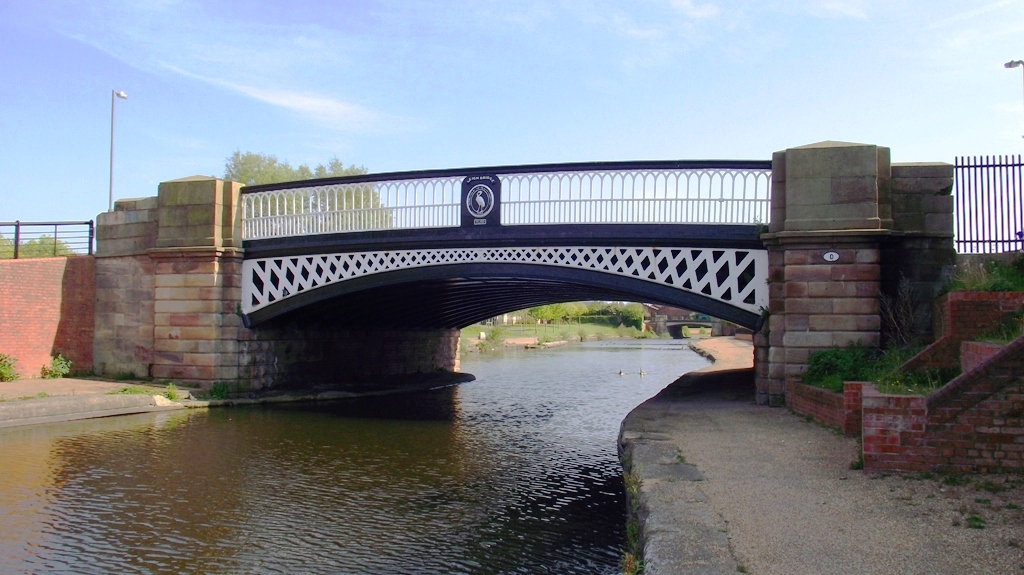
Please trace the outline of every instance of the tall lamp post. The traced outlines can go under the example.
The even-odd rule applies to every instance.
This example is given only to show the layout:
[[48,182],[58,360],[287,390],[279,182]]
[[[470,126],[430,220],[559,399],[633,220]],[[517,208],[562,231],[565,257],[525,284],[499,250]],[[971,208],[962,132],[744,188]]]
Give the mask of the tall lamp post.
[[110,149],[110,164],[109,187],[109,198],[108,211],[113,211],[113,176],[114,154],[114,133],[115,103],[117,98],[127,99],[127,94],[123,91],[118,91],[112,90],[111,101],[111,126]]
[[[1005,63],[1004,67],[1009,69],[1011,68],[1024,67],[1024,61],[1020,60],[1012,60]],[[1022,77],[1024,77],[1024,68],[1022,68]]]

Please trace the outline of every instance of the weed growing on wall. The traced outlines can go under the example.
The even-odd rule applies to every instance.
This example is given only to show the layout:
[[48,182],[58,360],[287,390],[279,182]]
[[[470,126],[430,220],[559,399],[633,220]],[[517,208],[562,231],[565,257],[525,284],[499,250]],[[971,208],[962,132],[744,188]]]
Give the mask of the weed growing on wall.
[[41,376],[45,379],[53,379],[66,377],[71,372],[72,362],[59,354],[55,357],[51,357],[51,362],[49,366],[45,365],[41,367]]
[[0,354],[0,381],[13,381],[18,379],[18,375],[14,367],[17,360],[9,355],[4,354]]
[[213,384],[209,391],[209,395],[211,399],[227,399],[230,393],[230,385],[226,382],[221,381]]
[[639,524],[640,504],[640,489],[642,482],[639,469],[629,464],[623,473],[624,485],[626,491],[629,508],[627,512],[626,537],[626,547],[620,561],[620,568],[623,575],[641,575],[644,571]]

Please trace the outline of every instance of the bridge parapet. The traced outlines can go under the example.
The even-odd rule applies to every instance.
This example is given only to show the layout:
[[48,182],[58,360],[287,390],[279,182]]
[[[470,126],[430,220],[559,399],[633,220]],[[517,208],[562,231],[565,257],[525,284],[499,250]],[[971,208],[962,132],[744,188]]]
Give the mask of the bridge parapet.
[[771,196],[771,161],[658,161],[654,162],[610,162],[508,166],[375,174],[248,187],[243,190],[242,213],[246,241],[304,235],[415,229],[487,226],[601,224],[768,224]]

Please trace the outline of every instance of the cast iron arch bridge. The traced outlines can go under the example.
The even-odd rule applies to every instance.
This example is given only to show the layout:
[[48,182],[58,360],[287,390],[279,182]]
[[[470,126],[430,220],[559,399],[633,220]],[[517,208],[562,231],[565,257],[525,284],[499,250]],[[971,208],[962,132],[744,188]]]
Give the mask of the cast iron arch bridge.
[[241,311],[245,325],[254,326],[276,318],[349,324],[417,328],[458,328],[505,312],[550,303],[580,300],[622,300],[656,302],[697,311],[753,328],[768,300],[768,257],[757,231],[768,222],[771,185],[771,161],[650,161],[528,165],[376,174],[244,187],[242,199],[244,250]]

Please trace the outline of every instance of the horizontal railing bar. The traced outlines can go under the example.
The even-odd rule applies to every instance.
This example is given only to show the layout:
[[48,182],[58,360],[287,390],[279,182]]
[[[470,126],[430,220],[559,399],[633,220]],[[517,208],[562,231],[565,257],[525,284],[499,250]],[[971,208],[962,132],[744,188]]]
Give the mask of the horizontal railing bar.
[[412,180],[456,177],[478,175],[505,175],[529,173],[604,171],[657,170],[771,170],[771,161],[753,160],[661,160],[657,161],[619,161],[517,165],[411,171],[368,174],[267,184],[242,187],[241,194],[267,191],[345,184],[368,183],[397,180]]
[[65,221],[43,222],[12,221],[11,221],[9,222],[0,222],[0,226],[13,226],[17,225],[24,226],[44,226],[77,225],[89,225],[93,223],[92,221]]

